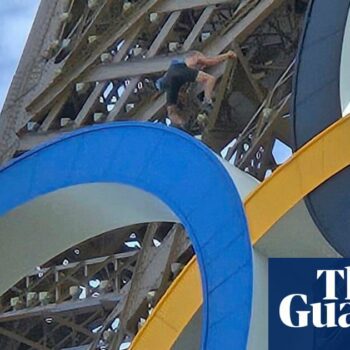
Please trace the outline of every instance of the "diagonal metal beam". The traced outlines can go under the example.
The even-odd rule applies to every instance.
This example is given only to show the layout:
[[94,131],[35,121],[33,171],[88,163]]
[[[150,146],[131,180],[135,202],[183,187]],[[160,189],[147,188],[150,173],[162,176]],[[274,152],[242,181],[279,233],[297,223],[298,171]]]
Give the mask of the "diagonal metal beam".
[[[142,302],[141,298],[145,299],[145,296],[140,296],[139,290],[142,289],[142,276],[146,271],[150,254],[152,254],[152,250],[145,250],[144,255],[139,257],[138,268],[135,268],[135,277],[132,281],[132,286],[128,296],[128,300],[120,316],[121,324],[117,334],[111,342],[111,349],[119,349],[124,337],[123,334],[131,334],[135,335],[135,329],[132,329],[135,318],[137,307]],[[171,264],[175,261],[181,250],[182,242],[185,237],[183,229],[180,224],[174,224],[168,234],[169,237],[166,243],[169,247],[169,253],[163,265],[163,269],[152,304],[159,300],[166,290],[169,285],[169,277],[172,273]],[[149,247],[152,239],[152,232],[145,244]]]
[[[185,52],[189,50],[192,46],[196,40],[198,36],[202,30],[204,26],[212,15],[215,9],[215,6],[208,6],[202,13],[200,17],[194,26],[192,30],[186,39],[180,51]],[[136,84],[132,85],[133,80],[129,85],[131,85],[130,88],[131,92],[136,86]],[[153,57],[150,55],[146,57]],[[117,115],[117,113],[114,114]],[[118,112],[119,113],[120,109]]]
[[50,349],[42,345],[32,341],[14,332],[8,330],[4,328],[0,327],[0,334],[4,336],[14,340],[22,344],[24,344],[29,346],[33,349],[42,350],[50,350]]
[[240,45],[234,44],[233,47],[236,54],[245,72],[247,77],[255,92],[259,102],[262,103],[264,99],[266,94],[263,91],[259,83],[253,78],[249,65],[248,61],[245,57],[242,51],[239,46]]
[[41,125],[39,129],[40,131],[44,132],[48,131],[58,116],[61,112],[63,108],[70,93],[70,91],[66,92],[68,93],[63,94],[61,98],[55,102],[49,113]]
[[[238,43],[243,41],[262,23],[260,22],[273,12],[284,0],[263,0],[241,20],[223,34],[216,37],[203,49],[204,53],[208,55],[215,55],[220,53],[230,46],[234,41]],[[100,81],[117,79],[161,72],[166,70],[169,66],[171,59],[183,57],[183,55],[173,55],[175,56],[158,57],[129,62],[122,62],[118,64],[101,65],[94,68],[84,77],[84,81],[88,82],[95,81]]]
[[[93,320],[104,314],[100,312],[102,311],[98,311],[94,313],[89,317],[80,325],[84,326],[89,325]],[[61,349],[61,348],[69,338],[73,337],[73,334],[69,334],[66,336],[58,342],[55,345],[57,349]],[[57,327],[56,330],[60,328],[58,327]],[[54,331],[51,332],[54,333]]]
[[[219,115],[221,109],[222,103],[227,95],[227,90],[231,87],[232,83],[231,82],[237,66],[237,62],[235,60],[231,60],[226,62],[224,72],[220,82],[216,88],[214,107],[213,111],[210,113],[207,127],[204,130],[202,134],[202,141],[213,150],[219,154],[216,144],[212,142],[213,135],[217,135],[217,131],[216,126]],[[228,130],[225,131],[228,132]]]
[[174,56],[158,57],[122,62],[118,64],[113,63],[104,65],[100,65],[90,70],[90,72],[83,77],[82,80],[84,82],[103,81],[114,80],[124,78],[131,78],[136,76],[157,73],[164,71],[169,67],[171,59],[176,58],[180,58],[180,55],[172,55]]
[[124,37],[134,29],[136,25],[146,17],[149,12],[155,8],[155,6],[160,4],[163,0],[149,0],[142,6],[133,11],[133,15],[126,18],[121,23],[119,29],[110,28],[107,33],[102,36],[99,43],[90,55],[82,62],[78,60],[72,67],[65,66],[65,75],[58,78],[46,89],[35,98],[27,107],[28,112],[34,116],[42,113],[49,108],[50,105],[65,91],[70,84],[77,81],[82,74],[85,73],[88,68],[99,58],[100,54],[104,52],[116,42]]
[[38,61],[41,63],[45,60],[40,58],[40,53],[43,48],[43,43],[45,43],[45,36],[50,35],[55,38],[57,30],[57,24],[54,18],[56,12],[63,11],[64,5],[62,1],[54,0],[49,1],[41,1],[30,32],[21,57],[4,103],[3,109],[1,112],[1,117],[2,119],[7,111],[18,104],[18,99],[30,89],[37,81],[31,78],[32,70]]
[[114,293],[109,293],[100,296],[72,302],[70,301],[60,304],[51,304],[43,306],[40,306],[2,313],[0,315],[0,323],[11,322],[17,320],[32,318],[43,316],[50,316],[55,317],[58,315],[65,316],[73,312],[76,315],[78,315],[103,309],[108,310],[114,307],[114,306],[120,299],[119,295]]
[[202,13],[200,17],[194,26],[192,30],[186,39],[182,47],[181,51],[185,52],[189,50],[192,46],[198,37],[202,30],[204,26],[210,18],[215,10],[215,6],[208,6]]
[[[94,89],[88,98],[79,112],[75,120],[75,125],[78,127],[84,123],[92,111],[98,100],[101,95],[106,88],[109,83],[103,83],[96,85]],[[117,63],[121,61],[129,50],[136,38],[139,34],[142,26],[138,26],[131,34],[129,34],[122,46],[118,52],[113,59],[113,63]]]
[[236,166],[243,168],[249,165],[250,160],[257,151],[261,144],[263,139],[268,139],[268,135],[273,132],[272,127],[281,116],[289,110],[290,102],[291,98],[291,94],[288,94],[283,100],[280,106],[275,110],[273,112],[270,118],[260,134],[254,139],[254,144],[252,144],[248,151],[244,154],[243,158],[236,162]]
[[77,331],[79,333],[83,334],[88,337],[88,338],[93,339],[94,337],[93,333],[80,324],[70,321],[67,319],[56,315],[55,317],[55,321],[72,329],[73,330]]
[[[218,118],[218,117],[220,110],[221,105],[226,94],[227,87],[230,80],[235,71],[236,66],[236,62],[234,60],[230,60],[225,63],[225,67],[224,72],[218,87],[217,86],[215,90],[218,92],[215,95],[216,98],[214,104],[214,108],[212,112],[210,115],[209,123],[208,128],[207,126],[208,131],[213,128]],[[204,134],[202,138],[203,140],[204,136]]]
[[195,8],[199,8],[209,6],[211,5],[230,4],[232,5],[233,0],[190,0],[192,1],[186,0],[169,0],[159,5],[156,9],[156,11],[160,13],[163,12],[169,12],[188,9]]
[[149,261],[149,257],[153,252],[152,242],[155,235],[160,225],[156,223],[151,223],[148,227],[145,234],[142,244],[142,249],[138,257],[133,275],[129,292],[126,298],[125,304],[121,313],[119,317],[120,321],[118,332],[111,345],[111,348],[119,348],[122,342],[127,331],[127,323],[133,308],[132,306],[135,305],[135,298],[136,300],[141,286],[140,282],[142,281],[142,276],[145,272]]
[[[213,55],[221,52],[234,42],[238,43],[244,41],[261,23],[265,19],[274,11],[281,6],[281,4],[286,0],[263,0],[240,21],[226,31],[226,33],[212,41],[210,46],[207,47],[204,51],[206,54]],[[163,94],[154,101],[144,106],[134,114],[134,119],[141,120],[148,120],[153,118],[161,109],[165,107],[166,101],[165,94]],[[224,72],[219,67],[214,75],[219,78]]]
[[[130,305],[131,300],[130,296],[134,294],[137,290],[135,280],[140,280],[140,266],[144,267],[143,266],[143,261],[150,251],[151,245],[153,238],[157,231],[159,227],[159,223],[150,223],[147,228],[142,245],[142,249],[138,257],[135,268],[135,271],[132,279],[129,283],[128,293],[127,293],[123,302],[118,304],[107,318],[104,323],[99,333],[101,335],[113,320],[117,316],[124,311],[126,307]],[[118,338],[123,337],[125,327],[123,319],[121,319],[121,325],[118,330]],[[99,337],[97,337],[90,347],[91,350],[95,348],[99,341]],[[142,274],[144,274],[144,270],[142,270]]]
[[212,55],[221,52],[226,49],[234,42],[238,44],[243,42],[248,36],[252,34],[261,23],[286,0],[262,0],[252,9],[240,20],[238,22],[228,26],[223,33],[214,39],[204,50],[205,54]]
[[[156,37],[154,41],[147,52],[146,57],[149,58],[155,56],[161,47],[164,43],[171,31],[175,25],[181,14],[181,11],[176,11],[171,14]],[[116,120],[118,115],[127,101],[130,96],[133,92],[140,80],[142,76],[137,76],[131,80],[127,87],[113,109],[112,109],[107,118],[107,121],[111,121]]]
[[[134,311],[129,310],[130,313],[135,312],[140,308],[148,291],[158,288],[162,280],[162,271],[164,271],[164,266],[168,261],[170,252],[175,236],[178,241],[176,249],[177,254],[174,260],[178,259],[190,246],[190,242],[187,238],[185,231],[182,229],[171,229],[160,246],[156,249],[148,249],[148,256],[146,261],[144,261],[143,266],[144,273],[139,275],[139,281],[135,282],[138,286],[137,290],[138,292],[135,296],[134,301],[131,305]],[[104,330],[113,322],[116,317],[118,317],[125,307],[125,305],[132,282],[127,283],[120,292],[125,296],[121,301],[109,315],[106,319],[102,328],[99,332],[99,336],[101,336]],[[95,349],[93,343],[89,349]],[[151,225],[148,229],[152,229]]]

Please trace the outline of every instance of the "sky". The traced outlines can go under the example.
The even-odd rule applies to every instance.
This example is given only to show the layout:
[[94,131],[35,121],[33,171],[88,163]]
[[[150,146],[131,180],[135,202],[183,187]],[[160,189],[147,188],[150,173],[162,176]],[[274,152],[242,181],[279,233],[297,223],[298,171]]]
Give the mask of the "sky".
[[27,38],[40,2],[40,0],[0,0],[0,74],[0,110],[1,110],[13,76],[15,72]]

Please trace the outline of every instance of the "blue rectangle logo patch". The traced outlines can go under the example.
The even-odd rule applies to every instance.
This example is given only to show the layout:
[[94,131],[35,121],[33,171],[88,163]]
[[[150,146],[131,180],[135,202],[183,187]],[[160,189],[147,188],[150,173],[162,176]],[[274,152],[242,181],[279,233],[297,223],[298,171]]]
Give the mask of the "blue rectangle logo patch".
[[350,259],[300,259],[270,258],[269,263],[269,350],[325,350],[350,349]]

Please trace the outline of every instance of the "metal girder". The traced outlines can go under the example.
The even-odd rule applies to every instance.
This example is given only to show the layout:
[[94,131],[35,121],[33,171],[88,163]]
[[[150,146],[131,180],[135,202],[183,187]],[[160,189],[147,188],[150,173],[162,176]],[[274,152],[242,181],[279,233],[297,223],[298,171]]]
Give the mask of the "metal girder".
[[212,112],[211,114],[210,112],[210,118],[208,128],[208,132],[212,128],[213,128],[217,121],[220,110],[220,108],[226,94],[226,91],[234,73],[236,66],[237,63],[232,60],[225,62],[225,67],[223,75],[221,79],[219,87],[217,89],[216,99],[214,104],[214,108]]
[[[88,337],[93,338],[97,335],[84,328],[89,324],[89,329],[91,329],[91,321],[96,320],[96,312],[103,313],[103,318],[99,322],[104,319],[113,321],[113,310],[116,305],[118,310],[122,311],[126,303],[132,282],[128,282],[122,289],[118,289],[119,294],[113,293],[107,294],[97,298],[82,300],[76,303],[68,302],[58,305],[51,305],[6,313],[1,321],[5,324],[12,322],[12,327],[22,321],[22,325],[29,324],[27,319],[31,317],[36,318],[43,318],[52,317],[57,324],[46,332],[44,327],[42,338],[37,342],[46,344],[44,339],[55,339],[55,345],[58,349],[67,344],[70,338],[74,339],[74,332],[78,332],[83,336],[87,337],[83,342],[89,341]],[[165,267],[178,259],[190,248],[190,243],[182,227],[176,224],[170,231],[164,229],[157,231],[157,235],[163,236],[167,232],[166,238],[162,238],[161,245],[157,248],[152,245],[153,234],[145,235],[142,245],[151,248],[142,250],[143,257],[142,261],[139,265],[141,273],[137,273],[137,268],[133,266],[135,282],[133,302],[128,310],[128,317],[137,317],[138,307],[146,295],[145,291],[156,289],[160,297],[164,292],[170,281],[168,272],[162,274],[163,269],[170,271],[170,267]],[[44,274],[40,280],[45,279],[45,275],[53,269],[59,272],[66,270],[75,270],[82,265],[82,261],[76,261],[66,265],[62,265],[41,270]],[[61,339],[57,339],[59,326],[66,326],[74,331],[66,336]],[[104,257],[97,257],[86,261],[91,265],[108,262],[109,260]],[[116,257],[138,256],[138,251],[130,251],[113,255]],[[24,334],[30,338],[31,332],[34,325],[39,327],[40,323],[31,321],[31,326]],[[94,313],[81,323],[81,321],[78,316],[87,313]],[[121,273],[128,265],[122,264],[117,266]],[[96,271],[89,269],[89,273],[95,275]],[[85,282],[80,280],[78,285],[85,285]],[[80,320],[77,326],[74,317]],[[99,305],[93,305],[96,301],[100,301]],[[111,315],[107,316],[109,310],[112,310]],[[63,283],[57,279],[56,283]],[[96,323],[96,327],[101,323]],[[72,319],[66,319],[67,316]],[[150,228],[155,225],[150,225]]]
[[212,15],[216,7],[212,6],[208,6],[202,13],[200,17],[196,23],[193,27],[192,30],[184,42],[183,46],[182,47],[182,51],[185,52],[189,50],[197,39],[203,28]]
[[156,7],[156,12],[169,12],[182,10],[194,8],[199,8],[208,6],[213,5],[228,4],[232,4],[232,0],[190,0],[192,1],[184,0],[169,0]]
[[99,43],[90,55],[82,62],[77,61],[70,67],[64,66],[65,70],[65,76],[60,76],[47,88],[41,93],[27,106],[27,110],[34,116],[42,113],[49,108],[49,107],[69,86],[69,85],[78,80],[81,75],[98,59],[100,55],[118,40],[123,38],[131,31],[135,30],[135,27],[147,14],[164,0],[149,0],[144,2],[143,6],[134,11],[132,17],[128,16],[123,22],[122,20],[118,30],[112,28],[105,34],[101,38]]
[[[135,326],[137,326],[137,321],[138,315],[137,311],[141,306],[146,297],[139,292],[145,288],[143,275],[147,269],[147,268],[152,250],[145,250],[144,254],[140,253],[132,282],[132,286],[128,296],[128,299],[120,316],[121,323],[117,334],[111,343],[111,348],[118,348],[121,344],[123,340],[123,333],[135,335]],[[169,284],[169,277],[172,273],[171,269],[171,265],[177,258],[180,252],[178,248],[182,247],[181,240],[184,238],[183,229],[180,224],[175,224],[169,233],[169,237],[165,242],[169,247],[169,253],[166,260],[163,265],[163,271],[157,284],[157,291],[155,294],[155,299],[160,299],[166,290]],[[150,230],[148,237],[144,237],[148,240],[142,243],[149,247],[152,245],[152,231]]]
[[41,125],[39,130],[43,132],[44,132],[48,131],[62,110],[71,91],[67,91],[69,92],[63,94],[57,102],[55,102],[47,116]]
[[14,340],[20,343],[21,343],[25,344],[29,346],[33,349],[42,350],[50,350],[50,349],[38,343],[32,341],[14,332],[8,330],[4,328],[0,327],[0,334],[4,336]]
[[[50,293],[55,291],[56,295],[55,303],[58,304],[69,297],[68,293],[63,294],[59,292],[61,286],[73,278],[74,274],[85,267],[90,266],[89,272],[84,274],[80,281],[81,284],[87,284],[87,280],[100,271],[109,263],[124,258],[135,259],[136,252],[130,252],[126,253],[122,253],[93,259],[86,261],[80,261],[76,263],[72,263],[67,265],[51,267],[42,271],[43,275],[41,279],[37,279],[34,283],[29,283],[24,290],[20,290],[18,297],[23,298],[25,297],[26,293],[33,291],[46,279],[55,275],[55,283],[51,285],[46,291]],[[10,310],[10,305],[0,310],[4,313]],[[32,307],[39,305],[39,301],[37,301]],[[62,273],[66,271],[66,274]]]
[[[203,12],[186,39],[181,49],[181,52],[185,52],[189,50],[193,45],[204,26],[212,15],[215,9],[215,6],[208,6]],[[120,113],[122,107],[125,103],[130,95],[132,93],[141,77],[142,76],[137,77],[132,79],[122,97],[117,101],[116,105],[109,115],[107,119],[108,121],[115,120],[117,115]],[[146,59],[151,58],[156,54],[161,44],[164,40],[166,38],[167,34],[172,27],[169,29],[170,25],[176,21],[181,12],[175,12],[171,15],[178,14],[175,18],[175,20],[170,17],[168,21],[168,26],[164,25],[161,31],[157,36],[159,44],[155,41],[152,45],[149,51],[146,55]]]
[[265,19],[282,4],[285,0],[262,0],[252,9],[238,22],[228,26],[222,34],[213,40],[210,46],[208,46],[204,49],[204,53],[211,55],[215,54],[224,50],[234,42],[239,44],[245,40],[262,22]]
[[[266,121],[258,135],[252,139],[249,149],[238,154],[235,160],[235,165],[241,169],[249,168],[249,173],[251,174],[261,181],[265,178],[265,174],[269,167],[273,170],[277,167],[272,154],[272,150],[275,140],[273,137],[273,128],[277,121],[288,111],[289,107],[291,94],[288,94],[282,101],[280,105],[277,109],[272,111],[270,118]],[[264,162],[264,167],[258,166],[260,162]]]
[[[220,36],[211,42],[204,50],[205,53],[213,55],[221,52],[235,41],[238,42],[244,40],[261,22],[265,18],[273,11],[280,6],[284,0],[266,0],[261,2],[242,19],[231,28],[227,29],[224,35]],[[147,74],[158,73],[167,69],[172,58],[177,58],[182,56],[177,55],[169,57],[158,57],[131,62],[124,62],[114,65],[107,65],[103,67],[98,67],[92,70],[86,77],[87,81],[92,80],[106,80],[137,76]],[[142,111],[138,110],[137,120],[146,120],[151,118],[162,109],[165,105],[166,100],[164,94],[156,99],[156,101],[152,101],[147,107],[145,106]]]
[[[286,0],[267,0],[263,1],[247,0],[242,2],[235,11],[234,20],[223,30],[217,36],[214,31],[215,40],[205,40],[203,52],[209,54],[216,54],[216,50],[218,46],[227,48],[231,44],[233,39],[238,43],[244,41],[266,17]],[[193,0],[189,3],[183,0],[176,1],[164,0],[150,10],[161,14],[163,10],[170,13],[177,9],[188,9],[205,7],[204,11],[193,28],[191,33],[185,41],[182,50],[189,50],[202,29],[216,9],[218,4],[227,4],[232,6],[232,1],[205,0]],[[114,76],[123,78],[123,76],[133,77],[133,75],[140,76],[166,70],[169,63],[169,59],[156,57],[153,61],[143,60],[140,62],[122,62],[114,68],[111,64],[111,70],[125,69],[124,73],[110,74],[112,72],[106,72],[105,80],[110,81]],[[78,127],[86,122],[87,118],[91,117],[91,113],[97,105],[98,100],[107,84],[97,84],[79,112],[75,121],[75,126]],[[79,44],[67,60],[67,70],[63,70],[63,74],[71,78],[70,72],[75,70],[79,71],[80,67],[76,68],[78,60],[74,63],[75,57],[79,58]],[[31,148],[30,144],[35,144],[41,138],[45,137],[41,135],[37,137],[33,135],[33,137],[21,136],[20,152]],[[156,113],[164,106],[164,97],[156,100],[154,105],[150,109]],[[97,58],[102,51],[98,52],[98,49],[104,45],[105,41],[101,44],[93,46],[91,52]],[[136,29],[136,24],[128,29],[122,37],[127,39],[128,33],[134,34]],[[141,104],[150,102],[142,101],[136,106],[135,111],[144,109]],[[84,72],[84,74],[79,76],[75,81],[80,81],[91,66],[91,63]],[[55,107],[51,102],[46,106],[50,105],[51,111],[50,115],[54,115]],[[52,83],[55,85],[62,83],[61,76]],[[98,69],[108,69],[108,64],[95,68]],[[41,128],[41,130],[46,130],[48,118]],[[133,117],[134,110],[124,116],[129,117]],[[142,116],[138,114],[137,119],[143,119],[147,116]],[[87,59],[80,59],[80,62],[86,63]],[[84,30],[85,37],[90,30]],[[110,32],[104,37],[108,38],[108,35],[115,35]],[[138,21],[141,29],[143,21]],[[59,131],[64,132],[69,129],[64,128]],[[51,87],[43,92],[47,94]],[[41,103],[46,104],[46,101],[38,101]],[[92,57],[89,52],[88,60]],[[189,43],[188,39],[192,39],[192,43]],[[37,117],[43,116],[40,112]],[[54,122],[56,118],[50,120]],[[146,16],[141,15],[142,19]],[[18,124],[17,128],[22,126]],[[99,77],[95,77],[93,81]]]
[[[222,35],[217,37],[204,47],[203,52],[208,55],[216,55],[220,53],[233,43],[234,41],[238,43],[242,41],[261,24],[261,21],[265,18],[286,0],[263,0],[240,21]],[[86,75],[84,77],[84,82],[111,80],[149,74],[159,73],[166,70],[170,66],[170,61],[174,58],[181,58],[183,55],[173,55],[175,56],[157,57],[148,59],[136,60],[132,62],[123,62],[116,64],[101,65],[94,68]]]
[[91,339],[93,338],[93,334],[87,329],[81,325],[77,323],[69,321],[69,320],[64,318],[57,315],[55,317],[55,321],[72,329],[76,331],[85,335],[86,336]]
[[262,88],[258,82],[253,77],[249,67],[249,64],[247,60],[244,56],[239,45],[235,44],[233,47],[236,54],[244,70],[249,81],[253,88],[260,103],[264,100],[266,94],[262,89]]
[[56,28],[50,28],[57,26],[54,19],[54,12],[62,10],[62,1],[54,0],[41,2],[30,33],[27,41],[17,69],[13,79],[1,113],[1,119],[7,111],[18,103],[18,99],[29,90],[28,88],[33,82],[30,76],[32,73],[33,66],[38,63],[40,56],[40,52],[46,36],[55,36]]
[[[93,314],[89,317],[82,323],[81,322],[81,326],[83,326],[87,325],[99,316],[99,314],[103,315],[99,311]],[[59,341],[56,345],[57,350],[58,349],[61,349],[61,345],[62,347],[68,339],[73,336],[73,334],[69,334],[64,338]],[[59,325],[58,328],[60,327]]]
[[[128,298],[128,294],[132,289],[132,284],[135,283],[138,287],[135,296],[134,295],[132,306],[133,310],[138,310],[145,298],[147,292],[158,287],[161,283],[163,279],[161,271],[162,272],[167,263],[171,249],[175,234],[176,234],[178,242],[177,249],[177,254],[172,258],[177,259],[190,247],[190,243],[185,234],[183,229],[180,231],[176,229],[170,231],[160,246],[156,249],[154,248],[147,252],[150,248],[149,246],[143,254],[147,258],[142,263],[143,269],[143,273],[137,276],[135,280],[130,281],[122,290],[122,293],[126,289],[126,293],[123,293],[123,298],[109,315],[106,319],[101,329],[98,334],[98,337],[92,345],[88,348],[93,350],[99,338],[109,326],[121,313],[125,308]],[[130,310],[128,312],[132,313]]]
[[216,88],[217,92],[216,95],[216,99],[214,103],[214,107],[212,112],[210,113],[207,127],[205,129],[202,135],[202,141],[210,147],[212,147],[215,151],[219,151],[209,142],[210,138],[210,133],[215,127],[216,122],[219,114],[221,105],[226,94],[226,90],[233,75],[236,67],[237,63],[231,60],[225,63],[225,67],[223,75],[218,87]]
[[[119,316],[120,322],[117,334],[112,342],[111,347],[114,348],[119,348],[122,342],[127,331],[127,322],[131,315],[135,312],[134,308],[139,304],[137,300],[140,293],[140,288],[142,285],[142,278],[149,262],[150,254],[152,255],[153,251],[153,244],[152,246],[153,239],[160,225],[156,223],[151,223],[148,227],[145,234],[144,238],[142,242],[142,249],[138,257],[132,279],[129,292],[126,298],[124,306]],[[145,295],[142,295],[142,299],[145,299]]]
[[41,134],[42,133],[27,133],[20,137],[20,142],[17,151],[21,153],[29,150],[32,149],[38,145],[47,141],[63,135],[64,133],[57,131],[53,131],[53,132]]
[[166,96],[167,95],[163,94],[161,96],[157,97],[157,99],[151,103],[147,103],[144,105],[142,107],[132,114],[131,119],[133,120],[144,121],[151,120],[161,109],[165,107],[166,103]]
[[62,316],[70,314],[73,312],[76,315],[82,314],[88,312],[94,312],[98,310],[105,310],[107,311],[113,308],[120,299],[120,297],[114,293],[108,293],[94,298],[89,298],[82,300],[70,302],[66,302],[62,304],[52,304],[14,311],[3,313],[0,314],[0,323],[15,321],[33,317],[38,317],[56,315],[62,315]]
[[130,61],[121,62],[118,64],[113,63],[104,65],[100,65],[90,70],[90,72],[83,77],[82,80],[84,82],[107,81],[111,80],[115,80],[123,78],[131,78],[137,76],[158,73],[164,71],[169,67],[170,63],[173,58],[180,58],[183,56],[177,55],[163,57],[159,56],[155,57],[146,59],[141,59]]
[[[171,14],[154,40],[147,53],[145,57],[150,58],[156,55],[159,50],[164,43],[171,31],[175,25],[181,14],[181,11],[176,11]],[[119,113],[122,109],[129,97],[133,92],[140,80],[142,76],[139,76],[132,79],[125,90],[122,95],[118,100],[114,107],[108,115],[107,117],[107,121],[112,121],[116,119]]]
[[37,87],[46,85],[50,79],[53,69],[52,65],[46,62],[42,54],[45,47],[51,41],[55,40],[61,24],[60,20],[56,14],[62,12],[65,7],[64,1],[53,0],[51,1],[41,1],[34,22],[14,76],[0,116],[0,164],[12,157],[16,151],[19,143],[16,134],[30,118],[24,109],[25,105],[33,96]]
[[[264,178],[266,170],[276,167],[276,164],[269,165],[274,162],[272,154],[272,147],[277,136],[285,134],[288,138],[288,131],[286,131],[286,121],[284,117],[289,112],[293,72],[295,62],[293,59],[270,91],[268,95],[239,136],[235,144],[228,151],[225,157],[226,160],[230,160],[235,155],[235,165],[248,172],[261,180]],[[265,166],[260,166],[262,162]]]
[[[102,93],[108,84],[102,84],[95,85],[94,89],[86,101],[75,119],[75,126],[79,127],[81,125],[85,122]],[[120,49],[117,53],[113,58],[113,63],[117,63],[121,61],[127,53],[138,35],[139,35],[142,26],[138,26],[132,33],[127,36],[123,44]]]

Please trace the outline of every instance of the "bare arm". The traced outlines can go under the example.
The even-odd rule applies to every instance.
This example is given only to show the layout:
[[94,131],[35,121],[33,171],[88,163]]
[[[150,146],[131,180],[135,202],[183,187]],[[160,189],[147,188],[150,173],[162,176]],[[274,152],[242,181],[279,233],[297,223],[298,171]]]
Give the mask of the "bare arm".
[[228,51],[228,52],[223,54],[211,57],[208,57],[202,54],[198,55],[197,61],[199,65],[208,66],[214,66],[226,60],[236,58],[236,54],[232,51]]

